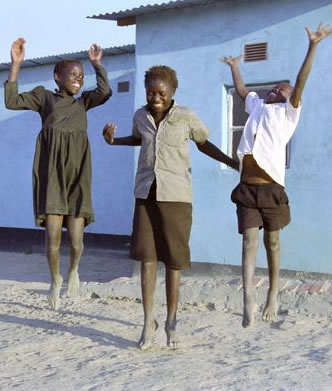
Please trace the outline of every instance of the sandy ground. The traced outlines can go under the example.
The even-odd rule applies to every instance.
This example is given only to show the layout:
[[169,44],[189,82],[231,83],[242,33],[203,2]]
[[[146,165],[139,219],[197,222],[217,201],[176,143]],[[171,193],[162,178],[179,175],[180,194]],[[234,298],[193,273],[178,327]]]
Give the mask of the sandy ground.
[[[135,292],[139,291],[139,279],[130,279],[131,272],[130,265],[123,252],[115,251],[111,254],[99,253],[84,255],[81,265],[82,293],[79,299],[63,299],[57,312],[49,309],[46,296],[49,286],[48,270],[44,257],[38,254],[0,253],[0,390],[70,391],[133,390],[256,390],[265,391],[312,390],[325,391],[332,389],[332,313],[331,308],[332,298],[330,293],[312,294],[303,291],[301,295],[290,294],[284,297],[283,307],[274,323],[266,324],[259,320],[255,328],[243,329],[241,325],[241,290],[235,285],[226,287],[225,280],[218,285],[214,282],[185,279],[182,286],[200,286],[206,294],[207,300],[198,300],[192,290],[182,297],[178,315],[178,331],[181,337],[181,346],[176,351],[166,347],[163,326],[166,310],[163,300],[159,300],[156,313],[160,326],[155,335],[155,343],[150,351],[142,352],[135,346],[141,331],[143,319],[142,306]],[[210,298],[218,296],[228,296],[227,301],[218,301]],[[159,285],[159,296],[163,296],[163,285],[161,279]],[[62,271],[65,275],[65,259]],[[128,294],[123,294],[126,287]],[[116,294],[117,289],[123,293]]]

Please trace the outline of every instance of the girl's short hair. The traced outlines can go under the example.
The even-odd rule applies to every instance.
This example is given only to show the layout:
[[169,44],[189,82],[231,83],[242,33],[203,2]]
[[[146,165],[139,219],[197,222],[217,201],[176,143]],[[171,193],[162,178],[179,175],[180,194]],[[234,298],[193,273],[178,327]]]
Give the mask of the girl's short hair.
[[53,74],[57,73],[60,74],[65,67],[70,64],[74,64],[72,63],[79,64],[82,68],[82,65],[80,61],[72,59],[68,59],[70,60],[61,60],[59,61],[55,64]]
[[160,65],[158,66],[154,66],[148,69],[145,73],[144,83],[146,88],[148,83],[152,80],[160,79],[169,83],[174,89],[175,90],[178,86],[178,81],[176,73],[173,69],[165,65]]

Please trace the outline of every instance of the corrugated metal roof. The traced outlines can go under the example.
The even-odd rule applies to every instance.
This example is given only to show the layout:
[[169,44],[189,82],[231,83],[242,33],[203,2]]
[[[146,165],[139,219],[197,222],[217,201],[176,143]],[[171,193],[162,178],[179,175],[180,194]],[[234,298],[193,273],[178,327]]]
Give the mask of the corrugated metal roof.
[[[20,68],[25,68],[38,66],[45,65],[54,64],[58,61],[69,59],[83,60],[88,58],[88,50],[84,51],[49,56],[30,59],[25,60],[22,64]],[[127,45],[116,47],[107,48],[103,48],[103,56],[113,56],[117,55],[135,53],[135,44],[130,44],[132,45]],[[9,70],[11,63],[0,63],[0,71]]]
[[96,19],[100,19],[111,20],[117,21],[121,19],[129,18],[133,20],[137,16],[154,13],[174,9],[179,9],[188,8],[196,6],[206,5],[210,4],[217,3],[225,0],[177,0],[158,4],[152,4],[122,11],[110,13],[88,16],[88,18]]

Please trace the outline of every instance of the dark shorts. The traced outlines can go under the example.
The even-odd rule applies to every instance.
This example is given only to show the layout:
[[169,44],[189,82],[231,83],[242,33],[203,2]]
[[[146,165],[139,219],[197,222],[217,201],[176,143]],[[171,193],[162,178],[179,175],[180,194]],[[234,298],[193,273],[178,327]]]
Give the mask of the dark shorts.
[[268,231],[280,230],[290,223],[290,214],[289,201],[287,195],[282,186],[276,183],[258,184],[251,184],[239,183],[232,192],[231,197],[232,202],[236,203],[237,207],[238,227],[239,234],[242,234],[245,229],[257,227],[266,229]]
[[136,260],[144,262],[163,262],[168,268],[179,270],[186,268],[190,266],[190,254],[189,243],[192,221],[192,204],[181,202],[162,202],[156,201],[156,188],[155,183],[151,186],[149,195],[147,199],[136,199],[133,223],[133,231],[131,241],[130,257]]

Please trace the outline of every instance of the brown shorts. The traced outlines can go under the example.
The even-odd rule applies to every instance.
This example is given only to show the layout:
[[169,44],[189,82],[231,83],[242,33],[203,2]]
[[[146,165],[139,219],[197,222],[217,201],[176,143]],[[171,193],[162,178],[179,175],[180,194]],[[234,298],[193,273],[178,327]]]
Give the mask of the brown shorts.
[[163,262],[168,268],[178,270],[186,268],[190,266],[190,256],[189,241],[192,222],[192,204],[181,202],[162,202],[156,201],[156,188],[155,183],[151,186],[149,195],[147,199],[136,199],[133,223],[133,231],[131,241],[130,258],[144,262]]
[[231,197],[232,202],[236,203],[237,207],[238,225],[238,230],[241,235],[245,229],[257,227],[266,229],[268,231],[274,231],[285,227],[290,221],[290,211],[288,197],[282,186],[276,183],[258,184],[251,184],[239,183],[232,192]]

